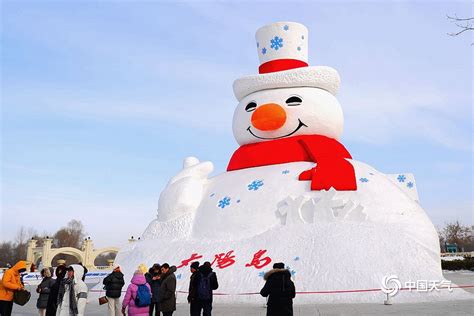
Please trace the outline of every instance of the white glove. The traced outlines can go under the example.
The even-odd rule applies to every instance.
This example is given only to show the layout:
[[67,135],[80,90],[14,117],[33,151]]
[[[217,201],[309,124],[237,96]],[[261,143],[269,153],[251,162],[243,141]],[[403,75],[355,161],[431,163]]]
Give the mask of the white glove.
[[158,205],[158,220],[162,222],[174,219],[183,215],[190,213],[195,212],[201,202],[205,185],[207,184],[208,176],[213,170],[213,165],[210,161],[200,162],[196,157],[187,157],[183,163],[183,169],[175,176],[170,180],[167,186],[161,194]]

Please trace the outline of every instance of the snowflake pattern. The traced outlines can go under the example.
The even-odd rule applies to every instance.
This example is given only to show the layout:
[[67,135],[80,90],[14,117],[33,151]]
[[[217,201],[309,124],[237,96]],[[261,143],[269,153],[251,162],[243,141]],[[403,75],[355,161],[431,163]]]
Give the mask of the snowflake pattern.
[[412,189],[414,185],[413,182],[408,182],[407,185],[407,187],[411,189],[411,187]]
[[359,181],[365,183],[369,181],[368,179],[364,177],[365,178],[360,178]]
[[182,274],[178,274],[177,276],[176,274],[176,277],[179,281],[182,277]]
[[291,267],[290,266],[286,266],[286,269],[290,271],[291,276],[294,277],[296,273],[296,271],[291,269]]
[[279,48],[283,47],[283,38],[281,38],[277,36],[274,37],[274,38],[270,40],[271,44],[271,48],[275,50],[278,50]]
[[290,30],[289,29],[289,26],[287,25],[286,25],[282,28],[286,31]]
[[225,197],[220,200],[219,201],[217,206],[220,208],[224,209],[225,207],[230,205],[231,198],[226,196],[227,197]]
[[291,172],[288,170],[284,170],[283,169],[282,174],[288,174]]
[[266,272],[264,271],[262,271],[258,273],[258,275],[259,277],[264,278],[264,276]]
[[406,176],[404,175],[399,175],[397,178],[397,179],[400,183],[405,182],[406,178]]
[[248,184],[248,189],[249,191],[253,190],[255,191],[257,190],[264,185],[263,180],[255,180],[253,181],[251,182],[253,183]]
[[262,48],[261,52],[263,52],[261,53],[265,55],[267,51],[267,50],[264,46],[264,48]]

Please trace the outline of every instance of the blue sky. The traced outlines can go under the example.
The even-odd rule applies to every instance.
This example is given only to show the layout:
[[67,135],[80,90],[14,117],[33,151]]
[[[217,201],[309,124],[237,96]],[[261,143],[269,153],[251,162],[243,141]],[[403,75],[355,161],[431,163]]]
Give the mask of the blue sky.
[[181,167],[183,158],[190,155],[215,162],[216,172],[222,172],[237,145],[231,131],[232,114],[237,103],[232,92],[232,81],[243,75],[256,73],[258,65],[254,34],[258,27],[275,21],[297,21],[309,27],[309,64],[332,66],[339,71],[343,82],[338,96],[345,113],[344,143],[355,159],[365,162],[386,173],[411,172],[415,174],[422,206],[436,225],[457,219],[466,224],[473,224],[472,147],[472,51],[470,34],[454,38],[446,35],[456,28],[446,20],[446,14],[471,15],[470,2],[271,2],[208,2],[102,1],[50,2],[2,1],[2,183],[1,240],[11,239],[21,225],[34,227],[40,232],[52,232],[72,218],[81,219],[97,245],[119,245],[131,235],[138,236],[155,216],[159,194],[167,182]]

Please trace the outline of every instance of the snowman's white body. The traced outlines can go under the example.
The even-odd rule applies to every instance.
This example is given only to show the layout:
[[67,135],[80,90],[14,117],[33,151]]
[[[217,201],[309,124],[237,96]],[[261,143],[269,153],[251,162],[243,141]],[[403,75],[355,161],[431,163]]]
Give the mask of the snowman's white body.
[[[328,214],[320,213],[328,210],[320,210],[317,202],[331,192],[310,191],[310,181],[298,181],[298,174],[315,166],[313,162],[296,162],[290,163],[250,168],[222,173],[205,181],[202,191],[188,191],[199,194],[200,203],[194,211],[164,222],[157,219],[142,236],[146,239],[155,238],[181,238],[203,240],[233,241],[253,237],[279,226],[297,222],[309,224],[328,220]],[[334,191],[332,200],[335,201],[334,208],[335,213],[349,203],[353,204],[352,208],[357,208],[359,215],[354,221],[363,221],[387,223],[413,222],[414,215],[427,221],[423,226],[434,229],[431,223],[417,202],[417,195],[414,180],[403,173],[405,180],[398,185],[387,176],[360,162],[352,161],[358,179],[358,191]],[[184,223],[189,222],[187,226],[181,225],[186,230],[174,233],[157,228],[174,221]],[[288,204],[297,198],[302,199],[300,204],[303,210],[293,209]],[[161,199],[173,199],[166,196],[167,190],[162,193]],[[187,201],[176,201],[176,195],[173,204],[183,204]],[[188,195],[182,199],[194,199]],[[287,210],[296,214],[286,214]],[[315,200],[312,206],[310,199]],[[182,187],[188,185],[181,182]],[[336,214],[334,220],[338,220]]]
[[[402,285],[419,280],[443,281],[439,253],[439,244],[435,228],[419,204],[413,175],[405,173],[393,175],[386,175],[363,163],[352,160],[358,181],[358,191],[310,191],[309,182],[296,179],[299,173],[313,166],[312,162],[298,162],[225,172],[204,181],[199,204],[194,211],[163,221],[156,219],[148,226],[140,241],[128,245],[122,249],[117,258],[126,274],[131,274],[140,263],[169,262],[177,265],[195,253],[203,257],[198,260],[213,262],[216,255],[232,251],[236,263],[222,269],[213,264],[219,278],[219,296],[214,297],[216,303],[263,303],[264,299],[256,294],[263,285],[262,272],[267,271],[274,262],[284,261],[291,269],[298,293],[295,303],[381,302],[386,298],[384,293],[375,290],[381,288],[384,277],[396,274]],[[428,292],[402,291],[393,300],[400,302],[459,299],[472,297],[458,288],[452,292],[445,290]],[[179,302],[185,302],[190,272],[187,265],[177,270]],[[265,255],[273,261],[263,268],[247,267],[258,250],[266,250]],[[176,192],[165,189],[159,199],[167,200],[166,192]],[[229,205],[219,204],[226,197],[230,198]],[[188,178],[190,187],[196,189],[195,183]],[[176,204],[187,204],[186,200],[179,203],[174,196]],[[180,185],[187,186],[185,179]],[[183,193],[191,191],[181,188]],[[372,290],[364,293],[358,290]]]
[[[195,158],[187,158],[182,169],[170,181],[160,196],[157,218],[149,224],[140,241],[129,244],[121,250],[116,259],[129,278],[140,263],[150,266],[156,262],[183,265],[178,271],[178,301],[185,302],[190,271],[186,259],[191,258],[212,262],[220,283],[215,302],[242,302],[265,303],[258,293],[263,284],[262,275],[276,262],[284,262],[290,267],[298,293],[295,302],[384,302],[385,294],[379,291],[384,277],[396,274],[401,286],[422,280],[438,283],[443,280],[440,263],[438,234],[419,203],[414,179],[411,174],[386,175],[361,162],[348,160],[354,167],[357,191],[311,191],[309,181],[298,181],[298,174],[315,166],[315,162],[299,161],[236,170],[209,177],[214,168],[211,162],[200,162]],[[234,91],[239,101],[234,114],[233,131],[238,144],[244,145],[301,135],[321,135],[338,140],[343,132],[343,116],[341,107],[334,95],[339,85],[339,76],[334,69],[327,67],[301,67],[301,68],[242,78],[234,82]],[[294,59],[306,52],[307,29],[298,23],[282,22],[263,28],[257,37],[257,46],[270,39],[278,49],[259,48],[259,58],[265,63],[281,57],[279,53],[287,49],[288,56]],[[419,293],[404,291],[396,296],[397,301],[412,301],[469,297],[464,291],[458,290],[454,294],[446,290]],[[282,42],[275,42],[275,32],[279,32]],[[251,261],[256,254],[261,254],[260,260]],[[231,261],[218,263],[227,256]],[[285,36],[293,31],[293,38]]]

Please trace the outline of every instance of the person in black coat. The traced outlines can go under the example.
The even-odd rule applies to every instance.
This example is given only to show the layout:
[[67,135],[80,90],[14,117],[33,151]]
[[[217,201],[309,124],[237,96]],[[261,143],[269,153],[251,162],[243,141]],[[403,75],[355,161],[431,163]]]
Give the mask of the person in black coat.
[[49,293],[46,311],[46,316],[56,316],[57,307],[58,295],[59,290],[61,283],[65,276],[67,271],[66,270],[66,266],[64,265],[60,265],[56,268],[55,272],[56,278],[55,282],[51,288]]
[[283,263],[275,263],[272,270],[268,271],[264,276],[265,284],[259,293],[264,297],[268,297],[267,308],[267,316],[293,316],[293,298],[295,298],[296,293],[295,286],[292,280],[290,271],[286,269]]
[[36,292],[40,295],[38,296],[36,308],[37,307],[39,311],[39,315],[43,316],[46,315],[46,311],[49,297],[51,290],[55,282],[55,281],[52,277],[49,268],[43,268],[41,271],[42,280],[40,284],[38,286],[36,290]]
[[110,316],[121,316],[121,307],[120,298],[122,293],[122,289],[125,283],[124,280],[124,276],[121,271],[120,266],[116,265],[113,270],[108,276],[104,278],[103,282],[106,292],[106,296],[108,300],[108,308]]
[[200,266],[193,281],[193,296],[190,298],[193,300],[191,312],[191,316],[197,316],[201,315],[201,309],[204,316],[211,316],[213,297],[213,290],[216,290],[218,287],[218,282],[217,278],[216,273],[212,270],[210,262],[206,262],[201,266]]
[[190,265],[190,269],[191,273],[187,300],[190,305],[190,315],[195,315],[197,309],[196,298],[196,290],[197,292],[196,283],[196,278],[199,271],[199,263],[200,262],[196,261]]
[[152,295],[151,303],[149,307],[149,315],[151,316],[156,315],[160,315],[159,303],[158,296],[161,285],[162,280],[161,279],[161,267],[159,263],[155,263],[149,270],[145,275],[147,282],[150,286]]

